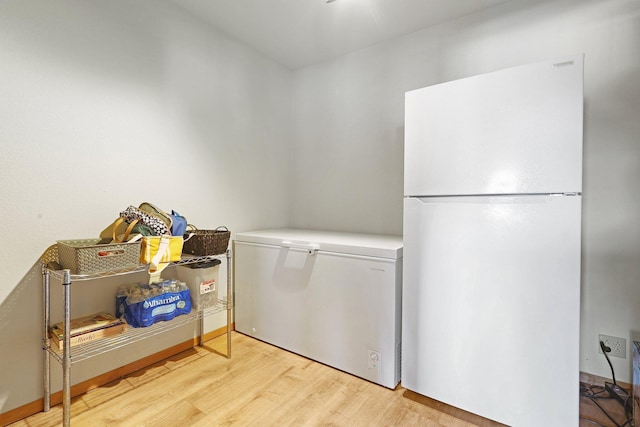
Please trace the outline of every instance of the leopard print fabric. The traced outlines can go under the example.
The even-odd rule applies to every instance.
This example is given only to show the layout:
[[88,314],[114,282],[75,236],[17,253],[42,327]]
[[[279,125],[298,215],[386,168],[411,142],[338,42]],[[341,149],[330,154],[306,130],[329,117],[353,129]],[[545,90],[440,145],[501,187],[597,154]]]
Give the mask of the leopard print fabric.
[[171,234],[166,225],[162,220],[156,217],[133,206],[129,206],[126,210],[121,212],[120,215],[127,223],[131,223],[133,220],[137,219],[139,222],[148,227],[153,231],[154,235],[171,235]]

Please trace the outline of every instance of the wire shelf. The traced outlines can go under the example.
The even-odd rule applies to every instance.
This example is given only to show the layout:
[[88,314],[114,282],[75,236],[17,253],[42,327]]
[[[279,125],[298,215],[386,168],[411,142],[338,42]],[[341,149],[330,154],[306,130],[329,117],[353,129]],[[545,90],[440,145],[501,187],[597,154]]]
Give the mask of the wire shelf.
[[[99,272],[88,274],[71,274],[70,276],[72,281],[82,281],[130,274],[140,272],[148,271],[148,264],[142,264],[132,268],[125,268]],[[176,265],[183,265],[204,262],[212,260],[226,258],[227,253],[217,255],[197,256],[183,254],[181,260],[169,263],[169,266]],[[64,274],[64,270],[49,270],[50,276],[59,280],[63,280]]]
[[[227,310],[227,299],[219,299],[216,305],[197,311],[193,311],[188,314],[178,316],[171,320],[157,322],[147,327],[137,328],[129,326],[126,331],[115,336],[102,338],[87,343],[76,345],[71,348],[71,363],[74,364],[142,340],[192,323],[213,314]],[[50,355],[61,364],[63,359],[62,351],[50,346],[47,348]]]

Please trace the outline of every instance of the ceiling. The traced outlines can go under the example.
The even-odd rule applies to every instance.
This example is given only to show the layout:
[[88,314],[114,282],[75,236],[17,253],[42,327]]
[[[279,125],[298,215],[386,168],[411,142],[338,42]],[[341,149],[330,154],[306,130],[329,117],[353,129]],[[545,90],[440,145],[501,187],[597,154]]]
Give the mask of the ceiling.
[[509,0],[332,0],[235,0],[171,0],[176,4],[188,10],[211,24],[221,32],[250,46],[291,69],[295,69],[323,61],[402,35],[407,34],[493,6]]

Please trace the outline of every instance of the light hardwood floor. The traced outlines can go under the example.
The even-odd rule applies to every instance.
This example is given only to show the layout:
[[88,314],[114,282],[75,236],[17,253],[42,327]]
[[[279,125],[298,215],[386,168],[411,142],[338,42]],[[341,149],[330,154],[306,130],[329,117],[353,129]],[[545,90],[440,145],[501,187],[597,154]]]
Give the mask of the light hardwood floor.
[[[73,399],[71,409],[71,426],[338,426],[440,426],[459,427],[500,425],[479,417],[447,406],[410,392],[400,387],[390,390],[237,333],[232,334],[232,359],[222,357],[215,351],[224,351],[225,336],[210,341],[199,347],[184,352]],[[57,405],[48,412],[37,414],[13,424],[14,427],[59,425],[62,418],[61,406]]]

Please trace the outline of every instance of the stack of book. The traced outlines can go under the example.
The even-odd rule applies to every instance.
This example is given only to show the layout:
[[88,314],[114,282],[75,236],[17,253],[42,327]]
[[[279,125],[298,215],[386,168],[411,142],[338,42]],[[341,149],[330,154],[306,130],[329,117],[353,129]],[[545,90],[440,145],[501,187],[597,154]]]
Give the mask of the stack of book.
[[[70,346],[88,343],[103,338],[109,337],[123,333],[127,329],[127,324],[124,320],[120,319],[109,313],[101,312],[88,316],[71,320],[70,327]],[[61,322],[54,325],[50,328],[51,346],[62,350],[64,345],[64,330],[63,323]]]

